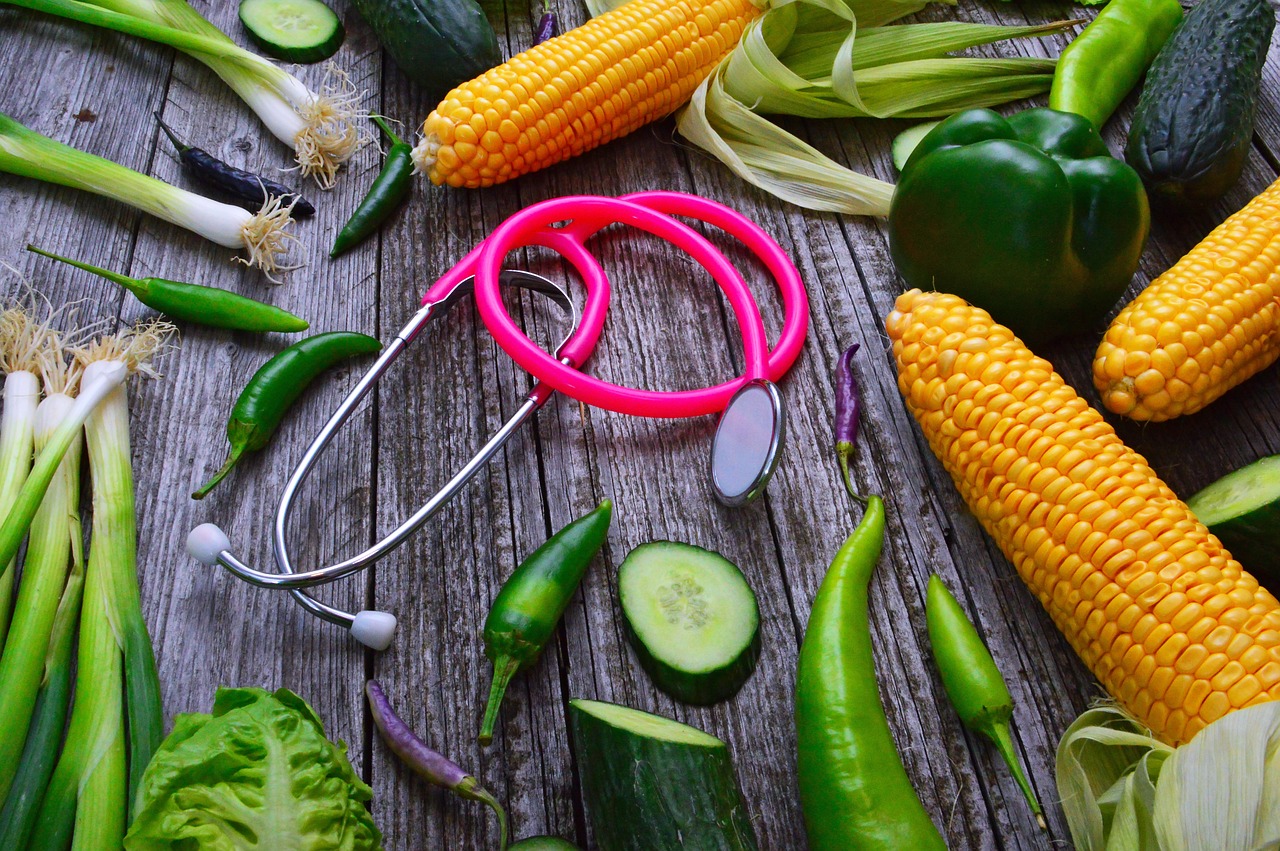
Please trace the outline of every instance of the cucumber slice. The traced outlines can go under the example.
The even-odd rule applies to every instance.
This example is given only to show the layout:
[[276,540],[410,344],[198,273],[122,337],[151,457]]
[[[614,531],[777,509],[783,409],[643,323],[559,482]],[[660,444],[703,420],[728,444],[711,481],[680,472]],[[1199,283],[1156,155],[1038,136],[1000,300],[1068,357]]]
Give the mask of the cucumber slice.
[[328,58],[337,52],[345,37],[345,31],[336,14],[320,0],[240,0],[239,17],[252,41],[268,55],[287,61],[301,63],[314,63]]
[[1265,586],[1274,592],[1280,592],[1280,454],[1263,458],[1224,476],[1193,495],[1187,502],[1193,512],[1221,541],[1234,557]]
[[758,601],[738,568],[721,555],[695,546],[669,541],[658,541],[635,547],[619,566],[619,596],[630,639],[642,665],[658,687],[676,699],[692,704],[707,705],[732,697],[752,674],[760,653]]
[[618,705],[588,700],[571,700],[570,727],[581,776],[588,816],[600,851],[658,851],[663,848],[687,851],[757,851],[758,845],[735,777],[728,748],[721,740],[685,724]]
[[936,121],[912,126],[896,136],[892,143],[892,159],[895,167],[901,174],[910,156],[923,138],[940,122]]

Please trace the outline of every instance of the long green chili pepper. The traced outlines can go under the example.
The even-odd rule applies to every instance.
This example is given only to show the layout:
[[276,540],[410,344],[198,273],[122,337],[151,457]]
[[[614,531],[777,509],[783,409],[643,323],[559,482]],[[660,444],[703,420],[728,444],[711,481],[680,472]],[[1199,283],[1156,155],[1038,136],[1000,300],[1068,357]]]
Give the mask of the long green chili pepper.
[[1012,700],[1006,684],[991,655],[957,601],[936,574],[929,579],[926,601],[926,615],[929,638],[945,690],[965,726],[990,738],[1011,770],[1041,828],[1047,827],[1041,807],[1031,788],[1015,753],[1010,730],[1013,711]]
[[868,615],[868,585],[883,544],[886,511],[881,497],[870,495],[862,521],[839,550],[814,599],[798,662],[795,712],[800,796],[810,851],[946,851],[946,845],[917,796],[900,759],[878,694]]
[[516,673],[534,662],[551,636],[591,561],[604,543],[611,520],[612,502],[606,498],[595,510],[564,527],[539,547],[518,566],[496,595],[482,631],[486,655],[494,664],[493,680],[478,739],[484,746],[491,742],[493,728],[507,685]]
[[371,118],[393,142],[386,155],[384,166],[364,198],[336,238],[330,253],[331,258],[336,257],[361,242],[377,230],[393,211],[401,205],[411,189],[413,173],[412,146],[398,137],[381,117],[376,115]]
[[282,309],[221,289],[151,277],[138,279],[55,254],[29,244],[27,250],[94,274],[116,283],[130,292],[143,304],[173,318],[211,327],[258,332],[296,332],[309,328],[308,322]]
[[191,495],[195,499],[202,499],[227,475],[246,451],[258,451],[266,446],[291,405],[311,381],[328,368],[351,357],[380,351],[382,345],[374,338],[363,334],[348,332],[330,332],[305,338],[280,352],[258,369],[239,396],[228,421],[227,434],[231,448],[228,460],[205,485]]
[[1096,128],[1101,128],[1128,93],[1137,83],[1183,17],[1180,0],[1111,0],[1089,25],[1061,52],[1055,71],[1048,103],[1050,108],[1080,115],[1090,120]]

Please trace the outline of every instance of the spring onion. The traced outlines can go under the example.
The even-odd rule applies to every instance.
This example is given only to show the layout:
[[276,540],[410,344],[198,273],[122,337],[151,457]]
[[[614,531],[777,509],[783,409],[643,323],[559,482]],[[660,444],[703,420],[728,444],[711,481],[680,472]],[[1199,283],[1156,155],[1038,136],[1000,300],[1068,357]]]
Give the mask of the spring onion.
[[[76,848],[118,849],[121,845],[138,782],[163,734],[163,718],[154,655],[142,616],[136,570],[136,522],[126,390],[119,381],[84,424],[90,465],[93,515],[82,614],[74,700],[65,745],[45,793],[31,847],[62,848],[73,835]],[[152,323],[139,329],[97,341],[76,356],[85,365],[82,394],[97,385],[101,371],[153,372],[147,361],[166,344],[174,328],[166,323]]]
[[[1032,26],[995,26],[958,22],[884,25],[925,8],[919,0],[797,0],[775,4],[748,25],[738,45],[700,86],[677,118],[677,129],[687,140],[713,154],[741,177],[787,201],[812,209],[862,215],[887,215],[894,185],[845,168],[762,115],[782,114],[814,118],[841,117],[939,117],[974,106],[989,106],[1028,97],[1049,90],[1055,63],[1051,59],[955,57],[952,52],[1008,39],[1044,35],[1065,29],[1076,21]],[[586,0],[593,15],[620,4],[621,0]]]
[[[81,560],[82,534],[79,520],[81,441],[78,434],[63,458],[31,524],[28,546],[11,629],[0,662],[0,800],[8,794],[22,753],[44,669],[54,618],[67,581],[70,565]],[[42,367],[46,396],[36,411],[35,450],[41,451],[72,408],[80,368],[69,366],[56,342],[51,342]]]
[[246,251],[249,257],[245,264],[259,266],[269,274],[283,268],[278,261],[296,237],[284,230],[292,221],[289,208],[273,197],[257,214],[183,190],[110,161],[75,149],[33,131],[0,112],[0,171],[66,186],[112,198],[192,231],[220,245]]
[[176,47],[209,67],[256,113],[271,133],[294,150],[303,176],[312,176],[323,189],[332,187],[339,167],[354,155],[369,137],[358,129],[363,119],[358,108],[359,94],[344,73],[331,64],[320,92],[314,92],[289,72],[239,46],[183,0],[0,0],[4,3],[115,30]]

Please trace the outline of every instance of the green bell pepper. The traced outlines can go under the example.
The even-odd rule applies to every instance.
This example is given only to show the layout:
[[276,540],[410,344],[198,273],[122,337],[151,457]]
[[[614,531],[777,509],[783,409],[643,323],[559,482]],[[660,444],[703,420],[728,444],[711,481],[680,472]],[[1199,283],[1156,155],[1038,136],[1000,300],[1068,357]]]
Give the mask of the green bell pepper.
[[1039,342],[1088,329],[1111,309],[1133,278],[1150,226],[1148,201],[1140,179],[1132,167],[1112,157],[1096,129],[1081,116],[1038,107],[1005,118],[987,109],[966,110],[945,120],[923,138],[906,163],[892,203],[889,221],[890,250],[899,272],[910,286],[953,293],[984,309],[1028,342]]

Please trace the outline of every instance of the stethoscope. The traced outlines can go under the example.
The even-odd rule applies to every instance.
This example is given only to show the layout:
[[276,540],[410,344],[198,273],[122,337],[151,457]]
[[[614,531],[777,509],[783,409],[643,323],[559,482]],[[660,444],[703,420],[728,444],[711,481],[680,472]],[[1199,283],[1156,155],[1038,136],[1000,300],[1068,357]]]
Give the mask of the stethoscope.
[[[509,217],[426,292],[421,308],[391,342],[318,433],[285,485],[273,525],[273,549],[279,572],[256,571],[234,556],[228,536],[213,523],[198,525],[188,536],[187,551],[205,565],[219,564],[246,582],[263,587],[288,590],[303,608],[319,618],[345,627],[362,644],[381,651],[389,645],[397,622],[394,615],[373,609],[350,614],[309,597],[302,589],[335,581],[365,568],[392,551],[451,499],[556,391],[593,406],[633,415],[674,418],[721,413],[712,444],[709,479],[716,497],[727,506],[743,505],[760,496],[775,470],[786,434],[783,399],[776,383],[795,361],[807,332],[809,305],[798,271],[780,246],[754,222],[720,203],[677,192],[646,192],[619,197],[570,196],[537,203]],[[331,439],[392,363],[432,320],[446,313],[467,295],[473,293],[480,317],[501,348],[538,382],[523,403],[465,466],[407,520],[364,552],[326,567],[297,572],[287,549],[286,534],[296,494]],[[612,224],[625,224],[663,239],[688,253],[713,277],[730,302],[743,340],[745,368],[742,376],[711,388],[666,392],[620,386],[580,372],[602,333],[610,298],[610,285],[601,264],[584,243]],[[784,325],[776,345],[770,350],[759,308],[740,272],[707,239],[673,216],[690,218],[721,229],[748,247],[773,277],[783,299]],[[525,290],[545,296],[572,319],[571,329],[552,356],[532,341],[513,321],[501,298],[504,288]],[[570,294],[563,286],[533,273],[501,268],[509,252],[538,245],[561,254],[582,278],[587,292],[581,317],[577,317]]]

